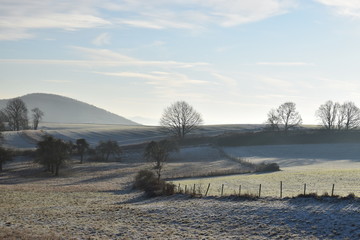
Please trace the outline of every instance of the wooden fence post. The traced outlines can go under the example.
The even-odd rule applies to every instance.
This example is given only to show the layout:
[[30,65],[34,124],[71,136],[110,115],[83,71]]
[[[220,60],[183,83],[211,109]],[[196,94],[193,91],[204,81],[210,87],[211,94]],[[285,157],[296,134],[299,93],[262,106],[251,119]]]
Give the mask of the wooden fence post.
[[241,196],[241,185],[239,185],[239,196]]
[[259,186],[259,195],[258,195],[260,199],[261,193],[261,183]]
[[333,184],[332,187],[331,197],[335,196],[334,195],[334,190],[335,184]]
[[209,183],[206,191],[205,196],[207,196],[210,186],[210,183]]
[[280,181],[280,199],[282,199],[282,192],[283,190],[282,181]]
[[196,185],[194,183],[193,192],[194,196],[196,192]]
[[187,185],[185,185],[185,191],[184,189],[186,195],[187,193]]
[[181,191],[180,184],[179,182],[178,189],[179,194]]
[[306,182],[304,185],[304,197],[306,194]]
[[223,185],[222,183],[221,196],[223,196],[224,183]]

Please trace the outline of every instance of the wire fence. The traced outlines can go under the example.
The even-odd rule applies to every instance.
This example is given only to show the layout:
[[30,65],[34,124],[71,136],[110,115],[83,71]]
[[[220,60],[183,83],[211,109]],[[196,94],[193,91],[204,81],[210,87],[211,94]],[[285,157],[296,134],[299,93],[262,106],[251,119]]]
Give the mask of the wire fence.
[[220,184],[216,184],[210,183],[206,184],[202,183],[198,184],[183,184],[179,183],[176,187],[177,192],[206,196],[225,196],[236,195],[234,196],[249,195],[259,197],[278,197],[276,198],[294,197],[300,195],[307,195],[312,194],[328,196],[339,196],[344,197],[350,194],[354,196],[360,196],[360,184],[351,186],[342,184],[328,183],[303,183],[287,185],[285,181],[280,181],[276,186],[274,183],[254,184],[238,184],[238,185],[226,183]]

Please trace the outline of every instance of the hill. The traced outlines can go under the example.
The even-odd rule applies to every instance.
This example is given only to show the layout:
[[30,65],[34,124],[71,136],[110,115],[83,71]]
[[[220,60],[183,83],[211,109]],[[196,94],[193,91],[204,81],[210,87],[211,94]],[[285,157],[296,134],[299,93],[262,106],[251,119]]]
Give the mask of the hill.
[[[33,93],[35,94],[30,94],[20,97],[26,104],[29,111],[34,108],[37,107],[43,111],[45,115],[42,121],[44,122],[63,123],[80,123],[103,124],[110,124],[133,125],[139,125],[138,123],[134,122],[123,117],[112,113],[105,110],[83,102],[70,98],[58,95],[51,94],[37,93]],[[6,105],[9,99],[0,100],[0,109],[3,109]]]

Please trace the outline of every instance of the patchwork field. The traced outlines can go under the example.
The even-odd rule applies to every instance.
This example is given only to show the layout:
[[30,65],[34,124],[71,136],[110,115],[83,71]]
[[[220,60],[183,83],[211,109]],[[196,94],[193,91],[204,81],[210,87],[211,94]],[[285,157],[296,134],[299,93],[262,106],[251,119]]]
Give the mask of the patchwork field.
[[167,197],[147,198],[140,192],[131,188],[134,175],[138,170],[148,167],[145,163],[94,163],[74,164],[63,170],[63,174],[59,178],[48,177],[39,167],[26,159],[19,159],[6,165],[7,170],[0,175],[0,239],[358,239],[360,235],[360,206],[358,200],[342,200],[330,199],[321,201],[312,199],[291,199],[263,198],[254,201],[213,197],[197,198],[181,195]]
[[[346,196],[350,192],[360,196],[360,160],[360,144],[315,144],[311,145],[290,145],[217,148],[211,145],[181,147],[180,152],[172,154],[163,171],[163,177],[171,179],[177,185],[191,189],[194,185],[204,193],[209,183],[212,183],[207,197],[195,198],[179,194],[167,197],[148,198],[138,191],[131,188],[135,174],[141,169],[151,169],[151,165],[143,160],[141,149],[125,150],[121,162],[86,162],[80,165],[78,159],[72,159],[67,166],[60,171],[60,176],[56,178],[50,176],[29,157],[21,157],[4,165],[4,171],[0,173],[0,239],[360,239],[360,207],[358,198],[345,200],[330,198],[320,200],[304,198],[279,198],[280,180],[283,184],[283,197],[289,197],[303,193],[304,184],[307,184],[307,192],[330,193],[335,183],[334,194]],[[93,144],[100,140],[114,139],[127,144],[142,142],[163,137],[154,127],[119,128],[106,126],[79,127],[66,125],[63,129],[58,126],[36,131],[29,131],[5,134],[6,145],[21,148],[33,148],[38,138],[47,133],[66,139],[87,138]],[[236,158],[251,162],[278,162],[282,171],[270,173],[256,173],[224,176],[178,179],[185,176],[205,176],[211,173],[226,173],[245,170]],[[260,183],[262,187],[261,198],[256,200],[244,200],[234,197],[220,197],[222,184],[224,184],[224,195],[238,194],[240,184],[242,193],[258,194]],[[214,127],[200,133],[207,136],[233,130],[244,131],[245,127],[229,126],[228,128]]]

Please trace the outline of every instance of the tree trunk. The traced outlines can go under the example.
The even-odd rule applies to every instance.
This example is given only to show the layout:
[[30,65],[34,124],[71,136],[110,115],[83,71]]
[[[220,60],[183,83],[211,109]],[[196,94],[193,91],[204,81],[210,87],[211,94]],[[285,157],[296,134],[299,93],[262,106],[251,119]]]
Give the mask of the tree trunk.
[[59,170],[60,164],[56,164],[55,172],[55,176],[58,176],[59,174]]

